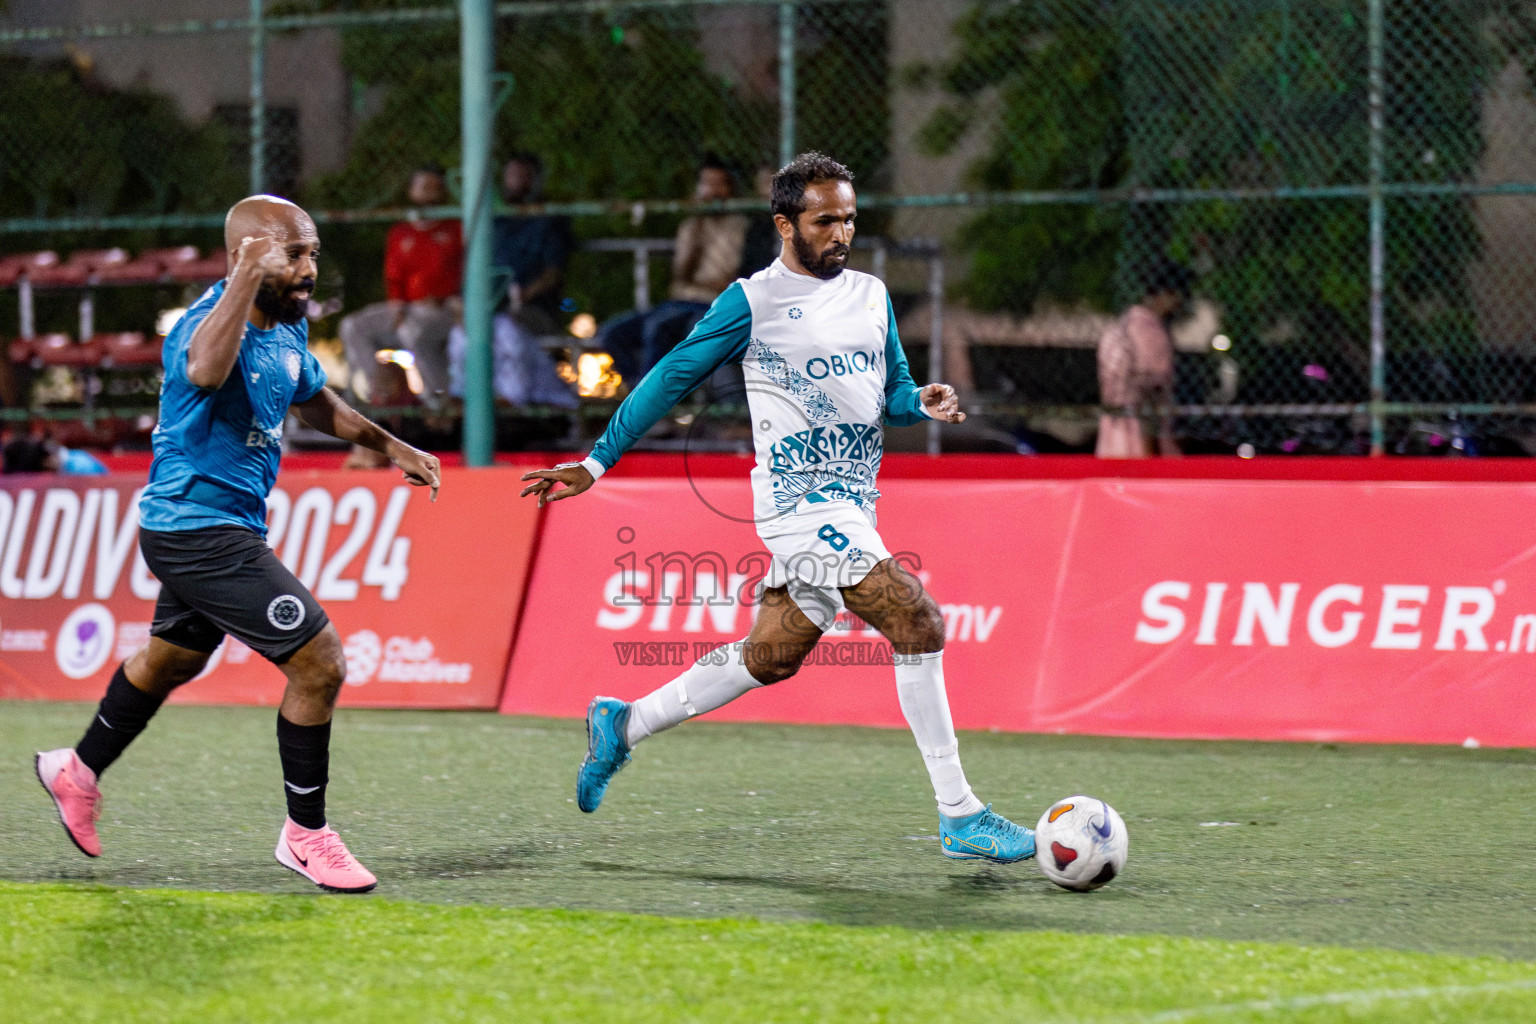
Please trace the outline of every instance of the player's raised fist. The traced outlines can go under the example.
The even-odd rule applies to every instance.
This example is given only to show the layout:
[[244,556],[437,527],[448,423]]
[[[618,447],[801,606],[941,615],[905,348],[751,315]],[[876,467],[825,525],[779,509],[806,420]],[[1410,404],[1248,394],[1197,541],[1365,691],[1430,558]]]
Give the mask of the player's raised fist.
[[235,271],[251,268],[259,271],[264,279],[282,276],[287,272],[287,256],[284,248],[280,241],[270,236],[245,236],[236,254]]
[[967,416],[959,408],[958,396],[953,387],[945,384],[933,383],[922,389],[921,398],[926,411],[934,419],[951,423],[963,423]]

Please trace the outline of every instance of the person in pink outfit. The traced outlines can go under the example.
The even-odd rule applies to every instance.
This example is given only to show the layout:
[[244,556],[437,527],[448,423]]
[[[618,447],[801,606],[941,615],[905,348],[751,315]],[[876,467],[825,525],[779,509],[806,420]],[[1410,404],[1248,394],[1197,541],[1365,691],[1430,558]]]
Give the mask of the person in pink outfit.
[[1146,277],[1144,298],[1127,310],[1100,338],[1097,354],[1101,404],[1107,408],[1101,417],[1095,455],[1101,458],[1140,458],[1155,454],[1174,457],[1180,453],[1172,432],[1170,415],[1151,411],[1173,403],[1174,352],[1166,324],[1187,305],[1193,276],[1187,268],[1168,260],[1158,266]]

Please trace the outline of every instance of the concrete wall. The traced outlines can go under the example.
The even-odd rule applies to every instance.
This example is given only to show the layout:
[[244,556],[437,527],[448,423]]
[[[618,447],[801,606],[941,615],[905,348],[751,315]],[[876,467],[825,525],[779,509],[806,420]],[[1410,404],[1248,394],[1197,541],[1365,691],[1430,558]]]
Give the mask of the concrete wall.
[[[939,87],[917,88],[906,84],[906,71],[917,64],[938,64],[954,57],[958,44],[951,25],[970,4],[970,0],[891,0],[890,53],[893,87],[890,150],[893,192],[909,195],[946,194],[966,190],[965,169],[984,151],[986,138],[977,132],[967,137],[953,153],[938,158],[921,152],[915,141],[916,133],[946,97]],[[968,208],[903,209],[894,218],[892,234],[899,239],[934,238],[945,244],[946,252],[955,253],[954,239],[964,223],[976,214]],[[915,261],[895,261],[890,269],[892,287],[909,291],[924,291],[926,269]],[[946,275],[951,282],[965,272],[965,259],[952,255],[946,261]]]
[[[1470,277],[1481,337],[1494,345],[1536,349],[1536,196],[1476,198],[1473,206],[1484,244],[1483,257],[1471,268]],[[1530,80],[1518,62],[1512,60],[1485,95],[1483,114],[1485,149],[1477,177],[1479,185],[1536,181],[1536,97]]]

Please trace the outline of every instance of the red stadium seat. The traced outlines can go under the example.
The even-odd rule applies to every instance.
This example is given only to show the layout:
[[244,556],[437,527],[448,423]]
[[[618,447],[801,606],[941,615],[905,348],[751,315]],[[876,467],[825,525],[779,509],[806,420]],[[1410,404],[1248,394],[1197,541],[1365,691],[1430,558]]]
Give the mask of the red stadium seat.
[[157,338],[152,340],[142,332],[117,332],[97,335],[92,339],[100,354],[101,366],[105,368],[158,365],[161,357],[161,340]]
[[23,274],[28,275],[36,270],[55,265],[59,262],[58,254],[49,250],[0,257],[0,287],[12,287]]
[[198,260],[200,256],[199,251],[195,246],[185,245],[181,246],[146,249],[139,254],[138,261],[149,261],[157,263],[168,271],[182,264]]
[[27,276],[34,285],[40,287],[80,287],[88,284],[98,268],[125,264],[129,261],[127,252],[119,247],[114,249],[78,250],[73,252],[66,263],[27,269]]
[[34,352],[32,340],[20,338],[11,340],[7,348],[7,355],[10,363],[20,365],[30,363]]
[[[94,276],[100,283],[126,285],[155,283],[165,277],[168,261],[163,254],[180,252],[181,250],[150,249],[141,252],[137,257],[119,262],[110,262],[98,264],[93,267]],[[195,256],[196,250],[186,246]]]
[[100,348],[94,340],[77,344],[68,334],[55,333],[36,337],[32,341],[33,366],[94,366],[100,359]]
[[227,262],[225,254],[221,251],[217,251],[206,257],[190,259],[174,263],[168,267],[171,278],[179,282],[188,283],[211,283],[225,277],[227,273]]

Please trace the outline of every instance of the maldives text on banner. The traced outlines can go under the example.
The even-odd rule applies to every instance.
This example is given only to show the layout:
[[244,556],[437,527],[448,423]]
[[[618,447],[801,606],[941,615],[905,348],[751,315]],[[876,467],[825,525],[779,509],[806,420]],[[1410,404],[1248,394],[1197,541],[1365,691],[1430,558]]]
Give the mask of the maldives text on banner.
[[[517,469],[446,470],[439,500],[431,504],[427,489],[408,486],[396,471],[282,473],[268,503],[269,543],[327,610],[345,644],[348,671],[341,703],[356,706],[493,709],[497,703],[532,553],[537,513],[530,502],[515,502]],[[159,585],[139,555],[137,500],[144,476],[7,477],[0,490],[0,698],[98,699],[116,663],[146,642]],[[282,674],[243,644],[228,637],[202,676],[178,692],[177,701],[274,705],[282,698]]]
[[[946,676],[957,723],[961,728],[1187,737],[1534,745],[1536,730],[1528,692],[1536,652],[1536,485],[1088,479],[1080,481],[888,481],[880,505],[880,529],[892,552],[904,552],[942,606],[947,624]],[[505,712],[579,715],[594,692],[632,699],[673,676],[705,650],[746,635],[754,608],[744,598],[767,564],[750,522],[745,480],[614,479],[550,510],[502,705]],[[901,723],[884,641],[858,623],[843,621],[795,679],[751,694],[712,718],[893,725]]]

